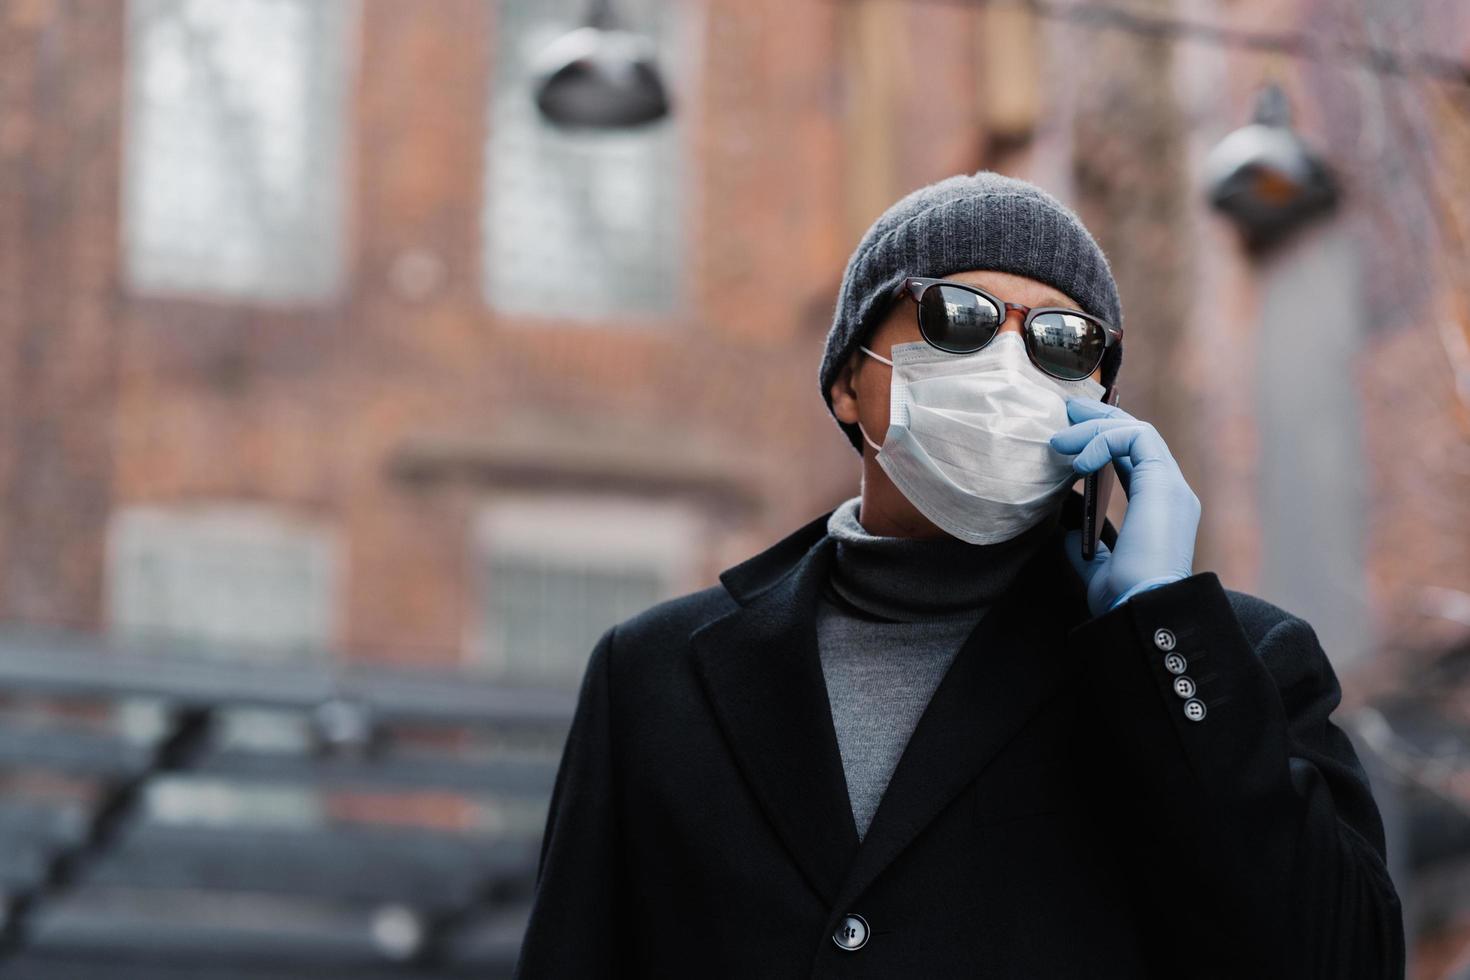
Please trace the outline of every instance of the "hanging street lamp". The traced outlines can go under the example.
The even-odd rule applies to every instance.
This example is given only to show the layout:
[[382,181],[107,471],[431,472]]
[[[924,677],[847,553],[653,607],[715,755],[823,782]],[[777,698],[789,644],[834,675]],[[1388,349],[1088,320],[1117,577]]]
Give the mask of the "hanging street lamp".
[[1210,203],[1234,222],[1250,251],[1264,251],[1315,218],[1334,210],[1340,194],[1331,169],[1306,143],[1292,126],[1286,94],[1274,83],[1261,90],[1251,123],[1229,134],[1211,150],[1204,165]]
[[651,38],[619,27],[610,0],[593,0],[585,25],[554,40],[533,60],[532,69],[536,105],[544,118],[556,126],[571,128],[618,129],[641,126],[669,115],[670,99],[656,60],[657,51]]

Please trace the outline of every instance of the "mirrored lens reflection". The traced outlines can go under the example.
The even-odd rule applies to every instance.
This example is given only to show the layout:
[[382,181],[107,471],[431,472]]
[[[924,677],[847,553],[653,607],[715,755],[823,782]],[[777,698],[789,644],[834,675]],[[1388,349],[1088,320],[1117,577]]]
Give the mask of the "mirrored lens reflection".
[[992,303],[975,293],[951,286],[939,285],[931,287],[924,292],[920,305],[921,324],[930,342],[943,349],[956,352],[968,352],[980,349],[993,337],[1003,319],[1001,313]]
[[1037,360],[1048,369],[1071,379],[1085,379],[1100,364],[1105,345],[1105,334],[1101,326],[1081,316],[1062,313],[1042,313],[1033,318],[1030,325],[1030,335]]

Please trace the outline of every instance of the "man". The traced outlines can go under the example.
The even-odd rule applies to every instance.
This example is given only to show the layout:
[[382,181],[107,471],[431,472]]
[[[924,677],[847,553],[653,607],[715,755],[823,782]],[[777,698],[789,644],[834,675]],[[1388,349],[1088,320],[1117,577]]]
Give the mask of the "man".
[[[606,631],[592,652],[548,812],[534,903],[517,971],[521,978],[677,977],[1046,978],[1402,978],[1404,972],[1400,903],[1386,872],[1384,831],[1359,759],[1329,716],[1341,696],[1334,672],[1306,621],[1191,569],[1200,505],[1156,430],[1102,400],[1121,368],[1121,313],[1105,256],[1072,212],[1034,185],[984,172],[943,180],[900,199],[866,233],[847,266],[819,377],[829,409],[863,458],[862,493],[720,576],[720,585],[658,605]],[[1081,559],[1079,477],[1112,463],[1130,502],[1121,530],[1107,525],[1096,557]]]

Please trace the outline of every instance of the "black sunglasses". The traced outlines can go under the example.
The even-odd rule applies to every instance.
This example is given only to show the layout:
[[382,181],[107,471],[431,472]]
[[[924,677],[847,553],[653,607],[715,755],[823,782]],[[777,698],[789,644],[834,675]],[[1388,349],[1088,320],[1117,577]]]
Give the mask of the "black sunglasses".
[[916,300],[919,327],[923,339],[938,350],[959,354],[974,353],[993,341],[1010,310],[1019,310],[1025,315],[1021,331],[1028,357],[1043,372],[1061,380],[1086,380],[1100,366],[1107,348],[1121,341],[1123,330],[1083,311],[1061,307],[1030,307],[1007,302],[978,287],[943,279],[908,277],[902,282],[892,298],[896,301],[907,294]]

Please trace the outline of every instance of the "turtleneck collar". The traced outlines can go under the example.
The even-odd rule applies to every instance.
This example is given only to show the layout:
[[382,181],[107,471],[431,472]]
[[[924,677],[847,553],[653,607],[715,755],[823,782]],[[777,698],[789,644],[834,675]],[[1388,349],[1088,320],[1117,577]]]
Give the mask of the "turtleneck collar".
[[1061,518],[1061,502],[1044,520],[1011,540],[987,545],[973,545],[954,537],[920,538],[877,536],[868,532],[858,520],[861,498],[856,496],[839,505],[828,518],[827,534],[836,541],[829,585],[837,597],[870,617],[897,622],[944,619],[979,619],[994,600],[1005,593],[1032,555],[1051,538]]

